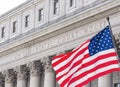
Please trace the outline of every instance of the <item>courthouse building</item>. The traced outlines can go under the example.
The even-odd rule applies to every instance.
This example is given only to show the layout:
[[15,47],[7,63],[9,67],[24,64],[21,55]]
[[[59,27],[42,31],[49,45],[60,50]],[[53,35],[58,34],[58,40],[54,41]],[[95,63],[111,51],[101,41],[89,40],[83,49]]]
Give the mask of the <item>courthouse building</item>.
[[[84,41],[93,36],[107,25],[106,17],[110,16],[110,21],[115,39],[118,53],[120,53],[119,48],[120,50],[120,0],[29,0],[24,3],[4,14],[0,16],[0,87],[59,87],[59,86],[55,79],[55,74],[51,66],[51,60],[53,56],[66,52],[67,52],[81,44]],[[87,85],[84,87],[120,87],[120,73],[116,72],[107,75],[99,78],[91,82]]]

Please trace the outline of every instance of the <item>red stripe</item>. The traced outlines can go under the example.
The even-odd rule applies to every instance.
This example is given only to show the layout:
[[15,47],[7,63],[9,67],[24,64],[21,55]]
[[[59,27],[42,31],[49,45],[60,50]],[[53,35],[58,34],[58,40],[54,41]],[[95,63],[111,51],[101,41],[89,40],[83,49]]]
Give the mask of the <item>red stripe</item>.
[[[57,80],[58,81],[62,79],[64,76],[65,78],[64,77],[63,82],[59,85],[62,87],[64,87],[67,83],[68,85],[67,87],[69,87],[69,85],[77,81],[84,77],[85,77],[88,79],[78,84],[77,86],[77,84],[73,87],[83,87],[81,86],[85,85],[90,82],[90,81],[95,79],[101,76],[105,75],[114,71],[120,71],[120,68],[114,68],[107,70],[103,72],[98,72],[95,71],[100,69],[102,68],[103,70],[103,68],[113,64],[118,64],[118,60],[117,59],[109,60],[111,61],[107,61],[104,63],[103,61],[103,63],[93,67],[93,68],[84,72],[77,76],[73,77],[75,74],[81,71],[81,69],[83,69],[91,65],[94,65],[95,63],[100,61],[101,60],[106,59],[111,57],[115,57],[116,55],[116,53],[115,52],[111,52],[107,54],[97,55],[99,56],[94,59],[89,61],[90,56],[89,54],[84,54],[86,50],[87,52],[88,48],[89,47],[82,48],[81,50],[81,46],[82,47],[91,40],[88,40],[80,46],[74,50],[70,52],[56,56],[51,60],[55,60],[58,59],[57,61],[53,63],[52,61],[52,64],[53,68],[57,66],[63,62],[67,59],[71,57],[69,56],[73,56],[72,59],[68,62],[69,61],[64,62],[67,63],[63,66],[60,66],[60,68],[56,70],[56,74],[60,73],[61,72],[67,68],[70,69],[67,72],[60,76],[56,78]],[[73,73],[72,72],[70,76],[66,78],[66,77],[70,71],[75,68],[76,68],[77,70],[76,69]],[[93,77],[91,77],[87,78],[86,76],[94,72],[96,72],[95,74]],[[74,62],[79,56],[83,56],[83,58],[81,58],[75,62]],[[89,60],[87,63],[84,63],[85,58],[87,60]],[[81,67],[77,68],[75,67],[79,65],[79,66]],[[96,73],[98,74],[96,76]],[[77,52],[76,54],[75,52],[76,52]],[[74,52],[75,54],[74,56]]]
[[[108,57],[115,56],[117,54],[115,53],[109,53],[111,54],[107,54],[100,56],[93,60],[87,63],[82,65],[82,67],[81,67],[76,71],[74,72],[78,72],[81,68],[84,68],[95,63],[96,62],[102,59],[104,58],[102,57]],[[77,65],[81,64],[84,59],[89,57],[89,55],[86,55],[85,57],[78,61],[72,66],[70,70],[77,66]],[[62,85],[65,85],[67,83],[64,83],[69,81],[71,77],[74,73],[66,79],[64,80]],[[65,73],[65,74],[58,78],[56,79],[58,80],[62,79],[60,78],[66,75],[68,73]],[[63,67],[66,68],[68,67]],[[117,63],[118,63],[118,62],[117,61]],[[111,62],[111,64],[112,64],[112,63]],[[60,72],[60,71],[59,70],[59,72]]]
[[[77,72],[82,68],[84,68],[90,65],[91,65],[100,60],[103,59],[104,55],[106,57],[115,56],[117,54],[114,53],[110,53],[112,54],[106,54],[98,57],[98,59],[96,58],[95,62],[93,59],[92,63],[90,62],[86,63],[88,64],[83,64],[76,72],[75,70],[75,74]],[[74,64],[74,65],[71,69],[82,63],[83,59],[84,59],[86,58],[82,58],[82,60],[80,60]],[[62,85],[64,86],[66,83],[67,82],[68,82],[74,73],[73,74],[63,81]],[[87,56],[87,58],[88,58],[88,57]],[[117,62],[118,64],[118,61]],[[111,64],[112,64],[112,63],[111,62]],[[66,68],[67,68],[67,67],[66,66]],[[60,78],[59,77],[59,79],[60,79]],[[97,61],[96,61],[96,60],[97,60]]]
[[[111,61],[106,63],[101,64],[85,72],[72,79],[69,83],[70,84],[76,81],[89,74],[96,71],[97,70],[104,67],[108,66],[112,64],[118,64],[118,61],[116,59],[115,61]],[[83,67],[80,68],[83,69]],[[76,71],[79,72],[81,71]]]
[[70,54],[68,53],[73,53],[77,51],[79,49],[85,44],[89,42],[91,40],[88,40],[86,41],[81,45],[75,49],[70,52],[58,55],[53,57],[52,60],[53,60],[63,57],[65,55]]
[[[56,56],[51,59],[54,60],[60,58],[61,58],[61,59],[54,63],[52,63],[53,68],[54,67],[68,58],[74,53],[78,50],[85,44],[89,42],[89,40],[88,40],[76,49],[70,52]],[[88,48],[84,48],[82,49],[78,52],[74,58],[78,56],[77,54],[79,54],[85,51],[86,50],[83,50]],[[66,56],[65,57],[65,55],[66,55]]]
[[[65,63],[67,64],[57,70],[56,69],[56,73],[58,73],[67,68],[70,68],[69,72],[72,68],[70,66],[75,59],[76,58],[79,56],[79,52],[80,54],[84,53],[84,50],[85,52],[88,48],[87,47],[83,49],[76,54],[72,59],[72,60],[67,63]],[[59,62],[61,61],[57,62],[58,65]],[[83,58],[82,57],[82,59],[83,59]],[[65,61],[65,60],[64,59],[64,61]]]
[[82,87],[87,84],[91,81],[96,79],[100,77],[108,74],[114,71],[119,71],[120,73],[120,68],[115,68],[113,69],[112,69],[99,73],[88,79],[82,83],[79,83],[81,84],[74,86],[77,87]]
[[[88,62],[82,65],[85,66],[83,68],[93,64],[103,59],[105,59],[111,57],[115,57],[116,55],[116,53],[114,51],[113,53],[105,54],[97,57],[91,61]],[[88,60],[90,59],[88,58],[87,58]]]
[[70,57],[72,53],[71,51],[70,53],[68,53],[64,55],[62,55],[61,59],[56,62],[52,64],[52,67],[54,67],[58,65],[60,63],[64,61]]

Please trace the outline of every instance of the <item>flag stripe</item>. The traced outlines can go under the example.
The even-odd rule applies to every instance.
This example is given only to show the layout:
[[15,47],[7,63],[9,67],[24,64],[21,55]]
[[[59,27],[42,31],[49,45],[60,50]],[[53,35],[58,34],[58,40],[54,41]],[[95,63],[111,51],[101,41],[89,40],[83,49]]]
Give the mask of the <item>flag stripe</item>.
[[[113,64],[118,64],[118,61],[114,60],[116,61],[112,61],[105,63],[100,64],[91,69],[88,69],[88,70],[84,68],[85,69],[80,70],[81,72],[80,73],[76,73],[74,74],[72,80],[68,83],[71,83],[72,81],[72,83],[77,80],[84,78],[84,76],[85,76],[93,72],[94,70],[94,73],[98,73],[96,72],[95,72],[98,68],[99,66],[99,69],[104,67],[108,65],[109,64],[110,66],[111,62]],[[81,71],[84,70],[83,72]],[[86,70],[87,70],[87,71],[86,72]]]
[[[90,78],[94,79],[95,77],[95,79],[99,77],[104,75],[109,72],[109,70],[115,69],[115,70],[119,71],[118,66],[119,65],[113,64],[99,69],[97,71],[96,69],[96,73],[93,72],[89,74],[81,79],[77,80],[78,81],[71,83],[73,84],[69,84],[71,85],[67,87],[78,87],[78,86],[71,86],[74,85],[78,85],[79,84],[79,87],[83,87],[82,86],[81,84],[84,84],[81,82],[84,82],[90,79]],[[102,74],[101,75],[101,73],[102,73]],[[97,77],[96,78],[96,76],[97,76]],[[87,78],[89,79],[86,79]]]
[[104,75],[105,75],[114,71],[120,71],[119,64],[119,63],[116,57],[117,56],[117,52],[116,54],[112,41],[112,37],[111,37],[109,28],[108,26],[96,35],[90,40],[88,40],[81,45],[79,46],[75,49],[70,52],[56,56],[52,59],[52,66],[56,73],[56,78],[61,87],[82,87],[92,80]]
[[[77,71],[80,66],[81,68],[81,62],[83,61],[79,60],[77,62],[76,61],[74,65],[76,66],[72,67],[72,70],[69,71],[69,75],[67,72],[67,76],[66,76],[63,77],[65,81],[65,77],[68,78],[71,74],[74,74],[71,72]],[[105,55],[109,57],[110,56],[115,55],[113,56],[117,55],[114,53],[112,54],[111,52],[112,55],[109,54],[109,51],[113,52],[113,50],[111,49],[107,51],[102,52],[105,54]],[[101,58],[105,56],[103,55],[101,56],[100,56],[97,58],[101,57]],[[68,67],[63,67],[66,69]],[[95,57],[92,57],[95,58],[96,56],[95,54]],[[93,59],[91,58],[89,58],[89,59]],[[89,63],[88,67],[90,65]],[[108,52],[108,56],[107,54]],[[82,59],[84,59],[83,57]],[[59,72],[61,72],[60,70]],[[77,59],[78,59],[78,58],[77,57]],[[57,75],[57,77],[58,77],[58,76]],[[67,80],[68,80],[69,79],[67,79]]]
[[91,81],[95,79],[105,75],[110,73],[114,71],[120,71],[118,68],[114,67],[111,68],[113,69],[109,69],[98,74],[94,75],[90,78],[86,80],[82,83],[77,85],[78,86],[68,86],[71,87],[83,87],[83,85],[85,85],[89,83]]
[[[66,55],[68,57],[66,60],[63,60],[64,58],[61,58],[61,60],[56,61],[56,59],[53,59],[52,65],[54,69],[56,70],[61,67],[64,66],[67,62],[71,61],[73,57],[74,58],[75,55],[78,54],[78,53],[81,50],[82,51],[82,49],[86,48],[88,45],[90,43],[88,42],[84,44],[85,45],[80,48],[77,51],[75,51],[75,53],[72,54],[72,55],[66,54]],[[56,61],[57,62],[57,64],[54,63],[54,61]],[[71,56],[69,57],[69,56]],[[66,57],[65,57],[66,58]]]
[[[72,60],[67,63],[67,64],[57,70],[56,70],[56,72],[60,72],[67,67],[68,70],[70,71],[71,70],[74,63],[78,60],[77,57],[72,58]],[[83,50],[80,51],[80,52],[78,52],[78,54],[76,54],[76,56],[79,56],[79,53],[83,53],[87,48],[84,48]],[[75,58],[76,58],[76,59]],[[67,71],[67,70],[66,70]]]
[[[80,72],[80,73],[83,73],[86,72],[91,69],[92,70],[92,68],[94,68],[95,67],[95,65],[99,65],[99,62],[101,66],[104,60],[106,62],[106,60],[108,60],[108,59],[103,59],[98,61],[98,63],[96,62],[96,63],[87,63],[87,64],[83,64],[82,67],[80,69],[77,69],[77,71],[76,72]],[[113,61],[118,64],[118,61],[117,60],[116,61],[114,57],[113,58],[111,57],[110,60],[108,62],[110,61],[111,62]],[[65,78],[64,78],[64,81],[65,81]],[[66,79],[66,81],[69,79]],[[67,84],[63,82],[64,84]],[[98,66],[96,68],[98,68]],[[84,72],[81,71],[84,71]],[[87,64],[89,64],[87,65]],[[96,64],[94,65],[94,64]],[[81,69],[82,68],[82,70]],[[70,76],[70,77],[72,77]],[[110,64],[111,64],[111,63]],[[93,65],[92,64],[93,64]],[[88,67],[87,67],[88,66]],[[99,67],[100,68],[100,67]],[[59,80],[60,81],[60,80]],[[60,83],[60,82],[59,82]],[[62,84],[62,83],[61,84]]]
[[[74,62],[76,62],[78,59],[82,59],[83,58],[83,55],[81,55],[81,56],[77,57],[78,56],[79,51],[81,52],[81,50],[84,52],[86,48],[84,50],[82,50],[84,47],[86,47],[89,43],[86,43],[85,46],[82,46],[82,48],[81,48],[75,52],[75,53],[68,58],[68,60],[66,60],[64,61],[64,66],[63,66],[63,63],[60,63],[58,62],[58,65],[56,66],[55,67],[53,66],[54,70],[56,70],[56,73],[58,73],[57,76],[58,77],[68,72]],[[68,63],[70,62],[69,59],[74,59],[74,61],[72,61],[72,64],[70,66],[59,72],[57,72],[57,70],[61,68],[61,66],[64,67]],[[75,60],[74,58],[76,58]],[[58,66],[59,65],[59,66]]]
[[[68,77],[71,73],[74,73],[80,66],[81,68],[81,64],[75,67],[76,68],[71,68],[71,70],[69,70],[69,72],[67,74]],[[57,77],[61,76],[60,75],[60,74],[64,74],[66,71],[66,69],[58,73]],[[78,59],[82,59],[84,57],[82,56],[83,57],[80,56],[76,58]],[[78,61],[77,59],[76,63]],[[72,64],[71,63],[71,65],[72,65]],[[68,69],[68,68],[67,67],[67,69]],[[64,72],[63,73],[63,71],[64,71]]]
[[[68,53],[65,53],[65,54],[60,54],[60,55],[55,56],[52,58],[52,66],[55,67],[54,65],[55,62],[57,62],[60,59],[67,55]],[[84,48],[84,46],[83,45],[87,44],[88,45],[90,40],[85,41],[83,44],[77,47],[76,49],[72,50],[72,53],[73,53],[79,49],[81,48]],[[69,53],[71,53],[69,52]],[[83,47],[82,46],[83,46]]]
[[[76,62],[76,61],[74,65],[75,65],[75,67],[72,66],[72,70],[69,72],[69,74],[68,73],[63,74],[61,77],[63,78],[60,78],[58,77],[58,79],[57,80],[59,80],[59,83],[63,85],[64,84],[65,85],[68,82],[68,80],[70,80],[71,77],[74,73],[71,73],[77,71],[79,67],[81,67],[80,63],[83,61],[80,62],[80,60]],[[103,52],[105,55],[102,54],[101,56],[99,55],[98,59],[100,59],[101,60],[104,57],[106,56],[106,57],[110,57],[110,56],[116,56],[116,53],[115,52],[113,52],[115,50],[111,49]],[[92,58],[89,58],[89,59],[92,59],[92,61],[96,61],[96,60],[98,61],[96,57],[97,54],[95,56],[92,56]],[[88,66],[91,65],[91,63],[90,64],[88,64],[91,60],[88,61],[86,64],[88,64]],[[84,61],[87,61],[87,59],[84,60]],[[61,80],[64,80],[64,82],[61,81]],[[109,54],[109,52],[112,52]],[[116,60],[116,57],[114,58]],[[94,60],[95,57],[96,59]],[[83,69],[85,68],[82,67]],[[93,68],[91,67],[90,69]],[[107,59],[108,61],[109,59]],[[118,61],[116,61],[118,63]],[[67,74],[67,76],[65,76]],[[106,58],[105,59],[106,60]],[[88,52],[88,51],[87,51]],[[83,58],[84,59],[84,58]],[[93,62],[94,63],[94,62]],[[78,63],[78,64],[77,63]],[[110,63],[111,64],[111,63]],[[65,68],[65,67],[64,67]],[[59,71],[60,72],[60,71]],[[61,82],[60,81],[61,81]]]

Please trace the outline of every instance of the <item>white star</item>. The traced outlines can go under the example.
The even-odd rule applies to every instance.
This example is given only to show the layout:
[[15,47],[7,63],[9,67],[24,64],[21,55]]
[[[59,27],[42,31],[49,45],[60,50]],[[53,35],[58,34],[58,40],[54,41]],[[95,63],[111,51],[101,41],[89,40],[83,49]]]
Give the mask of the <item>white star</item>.
[[105,36],[108,37],[108,35]]
[[111,39],[111,37],[108,38]]

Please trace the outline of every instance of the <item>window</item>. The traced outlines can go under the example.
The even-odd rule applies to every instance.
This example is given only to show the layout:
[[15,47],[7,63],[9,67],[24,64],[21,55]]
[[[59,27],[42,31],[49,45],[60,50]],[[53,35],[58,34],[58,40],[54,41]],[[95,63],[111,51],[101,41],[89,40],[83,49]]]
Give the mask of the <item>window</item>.
[[115,86],[116,87],[120,87],[120,83],[116,83]]
[[12,33],[15,33],[16,31],[17,25],[17,21],[13,22],[13,28]]
[[2,27],[1,32],[1,38],[3,38],[5,33],[5,27]]
[[70,6],[71,8],[74,4],[74,0],[70,0]]
[[39,8],[38,17],[39,15],[38,19],[40,22],[43,18],[43,8],[41,8],[40,10]]
[[59,5],[58,0],[54,0],[54,9],[53,14],[57,14],[59,10]]
[[29,17],[31,16],[28,15],[26,16],[25,17],[25,27],[28,27],[29,25],[30,18]]

